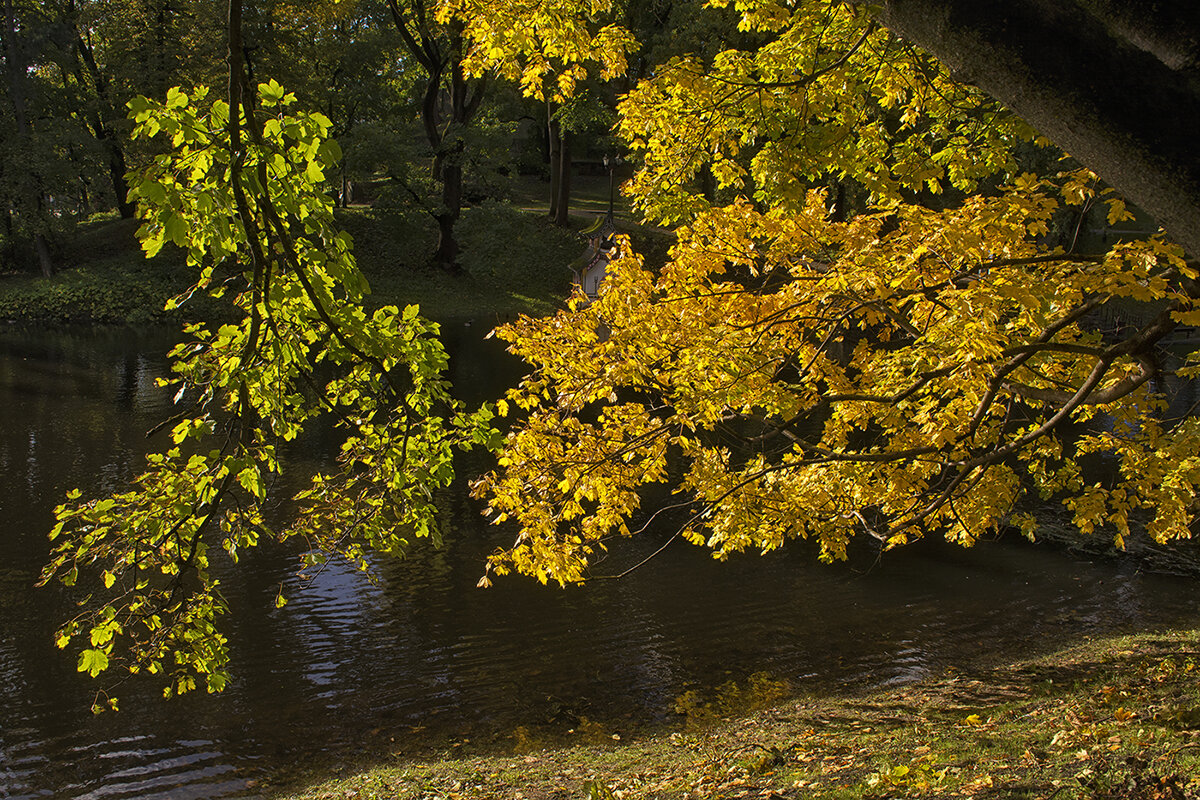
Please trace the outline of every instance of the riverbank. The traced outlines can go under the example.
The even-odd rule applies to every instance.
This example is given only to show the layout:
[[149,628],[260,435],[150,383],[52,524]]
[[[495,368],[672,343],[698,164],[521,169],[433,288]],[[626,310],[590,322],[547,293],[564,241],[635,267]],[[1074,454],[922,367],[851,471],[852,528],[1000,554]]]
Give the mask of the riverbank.
[[[576,233],[553,226],[545,216],[502,203],[487,203],[465,210],[458,228],[462,273],[454,276],[429,268],[427,258],[433,249],[435,232],[425,215],[358,207],[339,211],[339,223],[355,238],[355,255],[372,289],[368,306],[418,304],[426,315],[436,318],[476,318],[501,321],[520,313],[545,314],[559,306],[570,291],[571,274],[567,266],[581,254],[584,245]],[[228,318],[233,312],[229,304],[198,292],[177,312],[164,312],[165,301],[187,290],[195,278],[179,250],[169,247],[153,259],[145,259],[136,240],[137,220],[99,219],[81,226],[59,244],[59,273],[48,279],[28,274],[0,274],[0,320],[52,323],[152,324],[184,320]]]
[[471,743],[456,743],[438,758],[410,758],[398,753],[383,763],[357,769],[348,765],[343,776],[301,788],[259,787],[276,800],[420,798],[522,798],[533,800],[664,798],[878,798],[911,796],[1171,800],[1200,797],[1200,630],[1179,630],[1102,639],[1039,658],[968,673],[951,672],[919,683],[858,696],[778,698],[767,681],[756,687],[726,687],[704,702],[693,695],[681,698],[679,721],[672,729],[625,741],[620,734],[584,721],[571,732],[579,743],[540,744],[517,730],[507,752],[471,752]]

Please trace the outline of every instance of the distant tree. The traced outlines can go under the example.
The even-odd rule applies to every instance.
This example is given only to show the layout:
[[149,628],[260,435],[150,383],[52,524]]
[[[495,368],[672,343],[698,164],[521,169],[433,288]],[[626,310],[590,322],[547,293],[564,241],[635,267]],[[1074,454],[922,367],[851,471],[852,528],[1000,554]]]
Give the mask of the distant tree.
[[470,78],[463,68],[464,47],[461,23],[454,20],[439,21],[435,16],[436,9],[422,0],[387,0],[394,26],[410,58],[424,73],[420,105],[421,128],[432,152],[432,175],[441,184],[441,203],[431,212],[438,226],[438,242],[431,261],[442,270],[458,272],[458,244],[454,232],[463,203],[464,152],[467,140],[465,133],[479,109],[487,90],[487,77]]
[[174,83],[194,83],[212,76],[212,60],[204,57],[214,38],[211,4],[181,0],[63,0],[6,0],[4,20],[5,95],[0,123],[8,128],[0,158],[0,190],[6,198],[8,227],[16,238],[32,240],[44,274],[52,269],[52,236],[85,214],[116,208],[123,217],[134,214],[125,179],[129,161],[125,102],[137,92],[154,92]]
[[604,82],[625,74],[628,54],[637,48],[632,34],[616,22],[618,8],[608,1],[593,4],[585,17],[571,1],[494,3],[487,0],[453,0],[440,5],[441,19],[472,22],[466,32],[472,45],[464,66],[472,75],[494,72],[518,85],[527,96],[544,102],[550,173],[550,215],[560,227],[568,224],[571,160],[570,132],[583,129],[595,114],[587,109],[579,88],[591,76]]
[[195,0],[57,0],[59,33],[65,44],[59,66],[61,80],[75,98],[70,111],[98,142],[116,207],[123,218],[134,214],[125,177],[129,169],[127,103],[135,95],[163,96],[170,86],[208,84],[220,74],[224,31],[221,14],[214,4]]
[[245,21],[247,50],[254,63],[254,73],[261,79],[273,78],[290,89],[305,108],[322,112],[332,123],[330,134],[344,149],[337,182],[339,200],[344,206],[353,198],[352,176],[366,175],[354,164],[376,165],[374,135],[394,135],[396,124],[406,124],[412,109],[406,98],[417,78],[405,72],[415,72],[390,29],[393,23],[384,0],[343,0],[339,2],[295,2],[291,0],[255,4]]
[[91,95],[79,87],[71,71],[78,63],[69,7],[53,3],[34,3],[5,0],[3,45],[4,79],[0,92],[0,125],[5,133],[0,144],[0,193],[6,206],[10,248],[14,240],[31,242],[44,275],[53,273],[52,239],[55,232],[89,211],[111,208],[114,194],[103,185],[107,152],[103,138],[88,126]]

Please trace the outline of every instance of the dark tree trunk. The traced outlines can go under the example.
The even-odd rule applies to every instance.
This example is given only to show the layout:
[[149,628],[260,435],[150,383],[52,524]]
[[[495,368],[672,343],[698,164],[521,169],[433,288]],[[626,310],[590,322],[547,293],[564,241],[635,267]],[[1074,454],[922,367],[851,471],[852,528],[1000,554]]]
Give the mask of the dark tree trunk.
[[48,241],[44,235],[39,232],[34,235],[35,250],[38,258],[40,270],[43,276],[48,278],[53,276],[54,272],[54,263],[50,250]]
[[155,96],[164,96],[169,87],[166,47],[166,35],[170,10],[170,0],[164,0],[155,7],[155,17],[153,45],[151,56],[152,85],[156,88]]
[[571,163],[570,140],[569,134],[560,130],[559,161],[559,178],[556,195],[554,223],[561,227],[569,227],[569,206],[571,186]]
[[828,199],[828,208],[830,220],[837,223],[846,222],[849,217],[848,200],[844,182],[835,179],[830,187]]
[[432,263],[441,270],[454,274],[462,271],[457,262],[459,247],[454,232],[457,216],[444,212],[435,213],[439,236],[437,248],[432,257]]
[[453,231],[460,216],[463,202],[463,160],[465,145],[461,132],[474,115],[481,97],[482,86],[472,98],[461,64],[462,33],[456,29],[452,32],[451,53],[449,68],[449,129],[439,131],[435,146],[434,175],[442,184],[441,209],[434,215],[438,224],[439,240],[432,260],[435,266],[450,273],[457,273],[462,270],[458,262],[459,246]]
[[1200,255],[1200,149],[1195,138],[1200,112],[1200,13],[1194,0],[1005,0],[999,3],[976,0],[885,0],[878,13],[883,24],[937,56],[957,77],[991,94],[1149,213],[1194,257]]
[[449,161],[442,165],[440,172],[443,188],[442,207],[434,216],[438,226],[439,235],[438,244],[432,259],[434,265],[452,274],[461,271],[458,261],[459,246],[453,230],[460,216],[462,185],[462,168],[460,163]]
[[[402,8],[397,0],[389,0],[388,5],[396,28],[409,53],[425,71],[427,76],[421,111],[422,126],[434,154],[432,174],[443,186],[440,207],[432,213],[438,225],[439,239],[432,261],[437,267],[453,273],[462,270],[457,261],[459,248],[453,232],[461,211],[463,192],[463,155],[465,147],[462,132],[477,112],[486,90],[486,81],[468,82],[462,68],[463,32],[461,23],[453,22],[444,33],[436,35],[427,9],[420,3]],[[448,78],[449,120],[443,120],[443,81]]]
[[706,160],[702,165],[698,176],[701,192],[706,200],[710,203],[716,203],[717,187],[716,180],[709,163]]
[[[16,132],[19,139],[29,140],[31,133],[25,110],[25,65],[12,0],[5,0],[4,52],[10,99],[13,110]],[[41,181],[34,171],[30,197],[24,198],[28,208],[34,211],[35,217],[32,221],[35,249],[42,274],[49,278],[54,272],[54,266],[48,242],[43,232],[37,228],[42,222],[37,217],[42,207]]]
[[76,35],[76,50],[95,88],[98,102],[98,110],[90,126],[94,136],[108,152],[108,171],[118,211],[122,219],[132,218],[136,210],[135,205],[128,199],[128,186],[126,181],[127,165],[123,150],[107,122],[117,116],[111,102],[107,79],[98,67],[91,47],[77,30]]
[[548,216],[553,220],[557,220],[557,212],[562,174],[561,169],[561,148],[562,144],[560,124],[553,116],[552,103],[547,99],[547,120],[546,125],[548,149],[548,157],[550,169],[550,190]]
[[116,204],[121,219],[129,219],[135,215],[136,205],[128,199],[128,187],[125,176],[128,170],[123,150],[107,132],[105,143],[109,150],[109,159],[108,163],[110,180],[114,192]]

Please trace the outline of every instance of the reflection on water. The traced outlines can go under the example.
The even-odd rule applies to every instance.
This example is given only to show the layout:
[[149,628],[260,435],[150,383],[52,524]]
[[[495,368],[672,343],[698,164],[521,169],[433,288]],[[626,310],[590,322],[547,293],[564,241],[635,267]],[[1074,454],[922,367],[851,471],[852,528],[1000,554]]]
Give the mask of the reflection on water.
[[[511,578],[488,590],[475,589],[483,558],[505,536],[486,527],[463,491],[447,493],[441,500],[449,535],[443,551],[420,550],[407,561],[380,564],[378,583],[333,563],[306,582],[296,576],[296,554],[274,546],[249,554],[222,581],[234,613],[228,628],[235,672],[233,686],[221,696],[188,696],[166,703],[137,681],[121,687],[122,712],[93,718],[88,712],[96,687],[75,673],[70,657],[52,648],[52,630],[71,608],[61,590],[31,588],[49,548],[45,539],[54,506],[73,485],[95,493],[118,488],[139,467],[147,431],[169,411],[170,399],[153,384],[164,371],[168,337],[119,331],[0,331],[0,514],[4,555],[0,567],[0,797],[189,798],[254,795],[254,781],[322,752],[416,747],[431,737],[460,736],[501,743],[520,724],[566,731],[582,716],[621,728],[671,718],[674,699],[692,685],[714,685],[763,669],[799,688],[832,690],[908,683],[982,657],[1011,658],[1093,633],[1195,620],[1192,584],[1115,564],[1087,564],[1026,545],[984,544],[969,552],[940,546],[908,551],[874,564],[821,566],[804,549],[716,564],[696,549],[677,544],[627,578],[559,591]],[[454,376],[478,399],[493,394],[516,373],[494,342],[481,342],[482,326],[449,328]],[[318,434],[290,460],[296,481],[333,437]],[[633,565],[662,543],[651,536],[618,549],[612,560]],[[283,609],[273,608],[280,587],[292,599]]]

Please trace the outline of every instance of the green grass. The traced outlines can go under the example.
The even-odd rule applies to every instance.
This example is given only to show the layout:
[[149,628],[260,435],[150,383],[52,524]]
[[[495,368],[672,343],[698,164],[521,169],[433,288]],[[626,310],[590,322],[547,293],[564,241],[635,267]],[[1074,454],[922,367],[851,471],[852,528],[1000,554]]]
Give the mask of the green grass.
[[343,212],[342,222],[355,239],[355,255],[372,288],[371,305],[416,303],[433,318],[508,318],[518,313],[545,314],[559,306],[570,290],[570,272],[567,266],[583,249],[583,242],[572,232],[553,227],[543,216],[525,212],[506,204],[491,203],[465,210],[456,229],[463,275],[451,275],[428,267],[426,261],[435,244],[434,233],[421,216],[358,208]]
[[[461,275],[449,275],[427,266],[437,238],[430,216],[418,211],[398,211],[362,206],[337,211],[339,222],[353,235],[357,260],[372,288],[368,306],[418,304],[429,317],[504,320],[521,313],[543,315],[561,306],[570,289],[571,274],[567,266],[583,252],[583,243],[576,233],[608,210],[609,186],[607,176],[576,176],[573,183],[571,230],[556,228],[547,217],[548,184],[530,177],[514,180],[512,203],[487,202],[464,210],[456,231],[460,245]],[[233,316],[229,304],[196,294],[177,313],[163,312],[166,301],[188,289],[194,277],[184,264],[183,254],[169,246],[152,261],[144,258],[135,237],[137,222],[108,216],[84,223],[59,243],[58,272],[52,279],[17,273],[0,274],[0,319],[52,322],[160,323],[186,319],[219,319]],[[671,238],[661,230],[629,222],[627,202],[617,197],[618,226],[652,264],[663,262]]]
[[[572,217],[588,218],[607,213],[609,201],[609,181],[607,175],[573,175],[569,211]],[[530,212],[545,214],[548,210],[550,186],[548,181],[530,177],[520,177],[511,183],[511,201],[514,206]],[[627,220],[630,216],[629,201],[620,195],[619,186],[622,179],[619,174],[616,178],[616,190],[614,200],[614,215]]]
[[[401,214],[360,207],[339,212],[340,221],[354,237],[356,258],[373,289],[368,305],[419,303],[425,314],[438,318],[508,318],[518,313],[545,314],[559,306],[570,290],[569,263],[580,255],[584,245],[574,232],[554,227],[542,214],[526,212],[508,204],[491,203],[465,210],[457,229],[463,274],[452,276],[426,266],[436,239],[428,217],[417,213]],[[0,274],[0,319],[54,322],[157,323],[179,318],[202,319],[228,317],[232,312],[228,305],[197,294],[175,315],[162,311],[166,300],[186,290],[194,277],[184,264],[181,252],[167,248],[155,259],[145,260],[135,239],[135,222],[107,220],[81,227],[61,246],[58,274],[49,279],[27,274]]]
[[512,734],[507,752],[470,752],[472,745],[460,743],[433,757],[392,756],[338,778],[289,789],[276,787],[272,796],[292,800],[415,798],[680,798],[829,798],[865,800],[900,797],[1054,798],[1136,798],[1170,800],[1200,796],[1200,631],[1187,630],[1105,639],[1043,657],[972,674],[950,673],[921,683],[864,696],[778,698],[770,682],[760,681],[762,691],[726,688],[750,708],[736,715],[718,692],[711,705],[682,703],[684,713],[673,728],[639,738],[619,739],[600,723],[584,723],[571,732],[577,744],[541,743],[521,728]]

